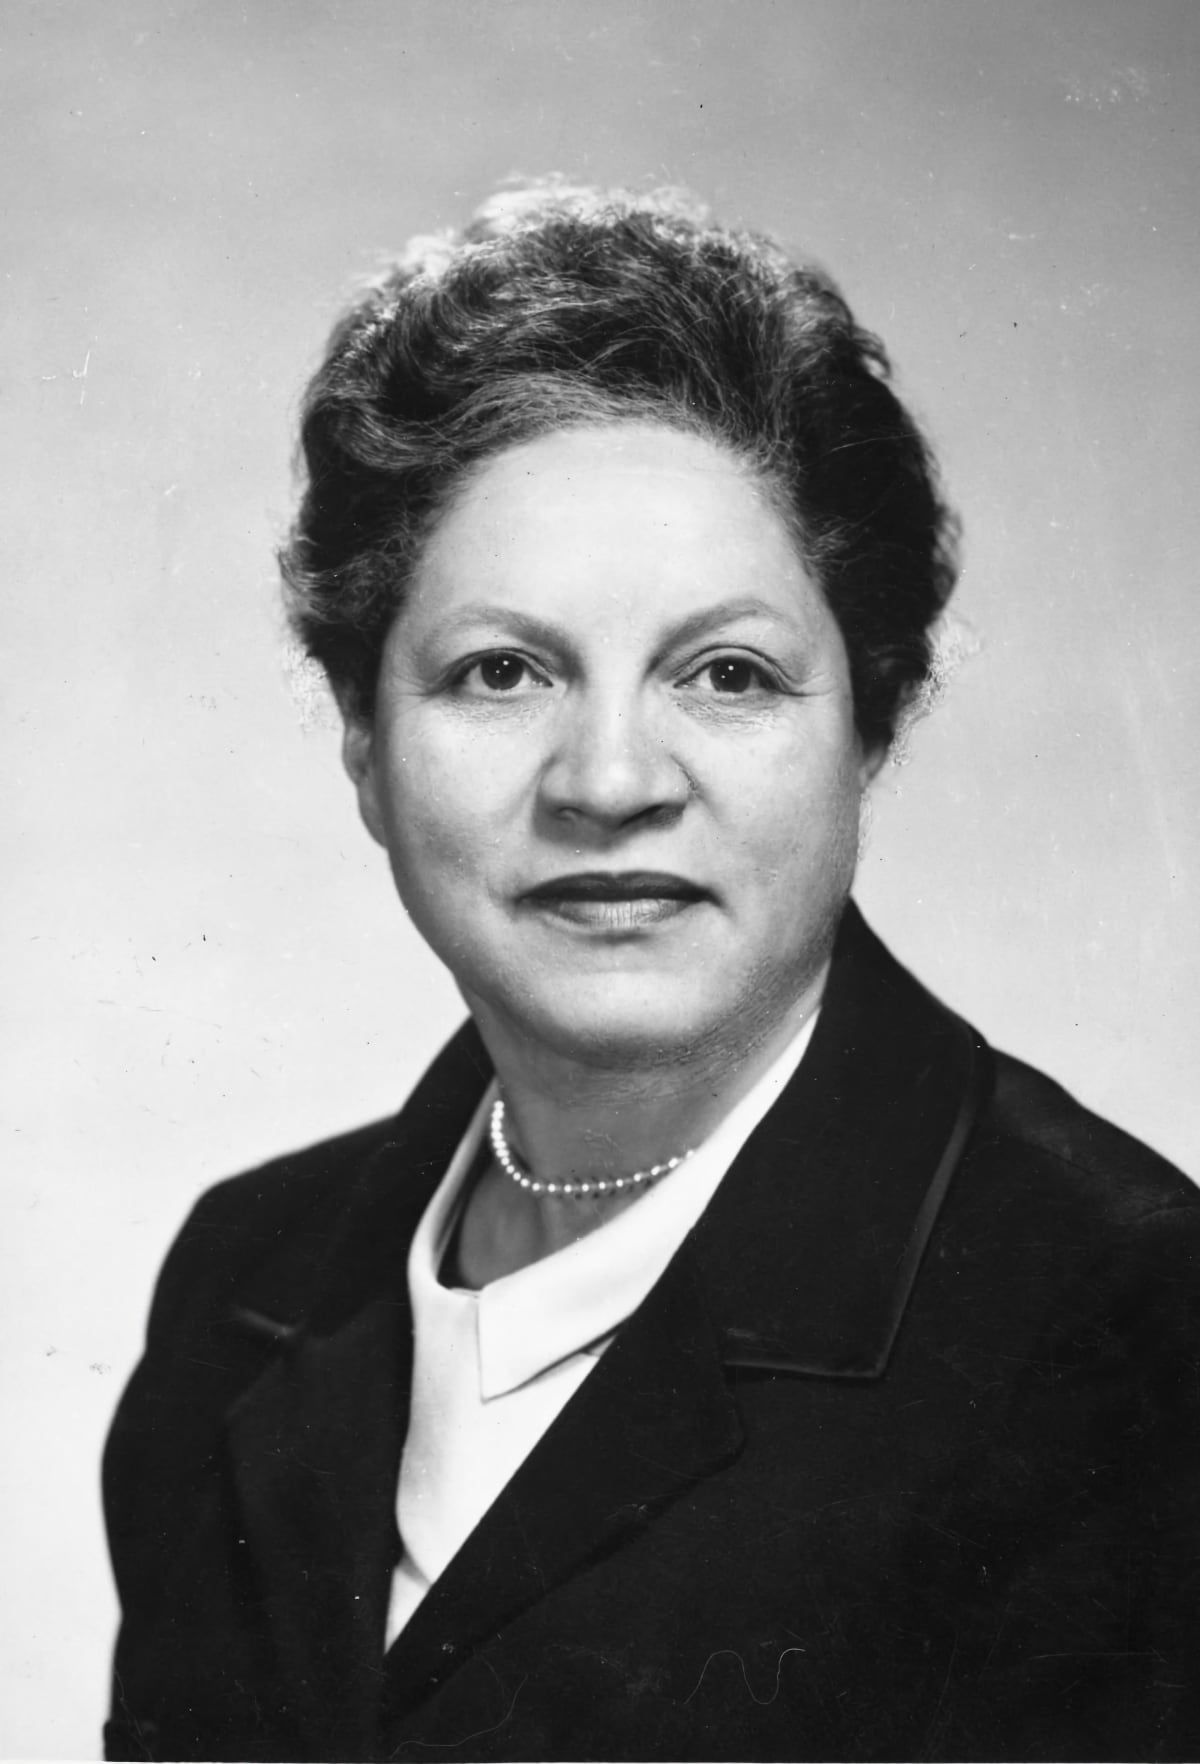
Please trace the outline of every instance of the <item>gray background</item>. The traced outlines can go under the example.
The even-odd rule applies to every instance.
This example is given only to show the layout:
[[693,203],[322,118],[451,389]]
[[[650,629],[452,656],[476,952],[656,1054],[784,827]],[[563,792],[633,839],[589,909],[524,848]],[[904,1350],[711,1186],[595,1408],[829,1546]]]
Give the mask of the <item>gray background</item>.
[[209,1180],[288,1146],[394,1108],[460,1007],[394,905],[382,860],[358,827],[329,724],[302,716],[283,669],[271,553],[290,506],[289,453],[297,392],[346,289],[409,233],[456,221],[505,173],[556,170],[599,181],[686,182],[731,220],[770,227],[835,271],[863,319],[881,331],[938,444],[968,535],[960,609],[982,642],[901,766],[883,773],[859,898],[903,957],[996,1041],[1051,1069],[1086,1100],[1200,1172],[1200,1088],[1193,1076],[1197,1018],[1197,436],[1200,9],[1190,0],[644,0],[393,0],[8,4],[3,7],[3,564],[6,769],[4,1278],[0,1286],[7,1436],[0,1501],[9,1543],[0,1746],[7,1755],[93,1755],[115,1612],[99,1525],[96,1461],[108,1415],[136,1353],[154,1268],[192,1198]]

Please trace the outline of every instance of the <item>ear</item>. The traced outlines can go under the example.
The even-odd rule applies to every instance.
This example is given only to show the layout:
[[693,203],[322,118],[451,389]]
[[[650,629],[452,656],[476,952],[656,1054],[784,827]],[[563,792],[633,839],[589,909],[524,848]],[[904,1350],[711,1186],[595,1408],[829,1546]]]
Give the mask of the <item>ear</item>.
[[344,767],[356,792],[360,815],[368,831],[376,842],[386,847],[384,822],[380,806],[375,760],[375,736],[372,724],[339,698],[339,706],[343,720],[342,757]]
[[864,793],[873,781],[887,758],[888,746],[883,743],[878,743],[869,748],[862,748],[859,765],[859,776],[860,788]]

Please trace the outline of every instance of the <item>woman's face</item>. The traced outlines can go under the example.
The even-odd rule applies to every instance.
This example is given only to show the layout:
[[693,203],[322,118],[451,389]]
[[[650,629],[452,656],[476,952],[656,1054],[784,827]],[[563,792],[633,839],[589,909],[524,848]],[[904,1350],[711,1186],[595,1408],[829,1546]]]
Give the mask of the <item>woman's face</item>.
[[768,498],[749,471],[713,442],[650,423],[570,429],[514,447],[478,469],[436,527],[384,651],[373,727],[349,726],[345,753],[369,830],[387,848],[400,895],[415,924],[452,971],[486,1036],[511,1034],[588,1065],[658,1065],[758,1044],[810,1005],[855,868],[860,796],[871,769],[856,737],[847,658],[838,626]]

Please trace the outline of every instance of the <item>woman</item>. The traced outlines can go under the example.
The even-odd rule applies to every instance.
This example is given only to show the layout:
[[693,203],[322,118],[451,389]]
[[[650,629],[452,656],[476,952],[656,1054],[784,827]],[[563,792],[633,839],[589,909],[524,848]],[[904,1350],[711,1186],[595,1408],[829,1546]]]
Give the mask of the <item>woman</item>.
[[398,1116],[232,1180],[201,1199],[161,1274],[145,1356],[118,1411],[105,1466],[110,1536],[123,1605],[108,1755],[221,1758],[1041,1758],[1197,1756],[1197,1195],[1185,1178],[954,1018],[891,959],[849,903],[864,792],[929,667],[930,629],[954,582],[952,532],[921,437],[888,386],[886,360],[825,279],[679,205],[547,186],[497,200],[460,239],[424,241],[337,329],[304,410],[307,491],[284,563],[296,626],[330,679],[345,721],[345,760],[369,831],[387,851],[403,905],[456,978],[471,1015]]

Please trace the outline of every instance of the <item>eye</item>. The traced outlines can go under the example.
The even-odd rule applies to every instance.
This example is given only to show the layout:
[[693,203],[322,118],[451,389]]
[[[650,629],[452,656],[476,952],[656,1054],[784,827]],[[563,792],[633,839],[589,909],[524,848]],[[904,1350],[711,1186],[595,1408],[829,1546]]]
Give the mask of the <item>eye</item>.
[[694,687],[698,686],[717,695],[731,697],[776,690],[775,682],[765,667],[745,655],[725,655],[706,661],[684,684]]
[[476,658],[460,670],[455,679],[455,685],[464,691],[482,695],[511,695],[523,690],[547,688],[549,681],[525,657],[515,652],[497,651]]

